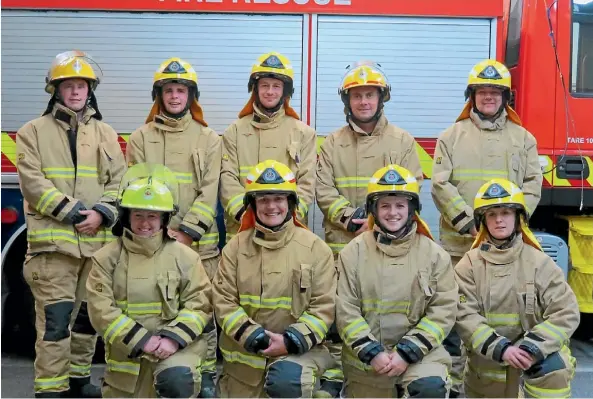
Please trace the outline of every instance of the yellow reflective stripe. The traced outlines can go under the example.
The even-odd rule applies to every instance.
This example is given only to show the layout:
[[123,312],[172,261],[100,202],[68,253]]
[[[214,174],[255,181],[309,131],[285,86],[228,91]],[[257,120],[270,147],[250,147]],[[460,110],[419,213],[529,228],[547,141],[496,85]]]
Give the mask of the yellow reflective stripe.
[[229,202],[227,206],[227,213],[231,215],[234,215],[235,211],[239,209],[243,204],[244,192],[233,197]]
[[208,220],[212,221],[214,219],[215,215],[215,211],[211,207],[206,204],[202,202],[195,202],[190,210],[202,214],[208,218]]
[[102,196],[107,197],[117,197],[118,191],[116,190],[108,190],[103,192]]
[[369,329],[369,326],[364,318],[361,317],[356,319],[345,327],[342,332],[343,338],[347,345],[351,345],[354,340],[354,336],[359,332],[365,329],[365,328]]
[[354,187],[363,188],[367,188],[371,177],[346,176],[348,177],[341,177],[335,179],[336,187],[343,188]]
[[127,309],[127,301],[125,300],[116,300],[116,306],[125,312]]
[[486,317],[487,319],[488,325],[493,326],[498,326],[505,325],[512,326],[521,325],[520,321],[519,314],[516,313],[508,314],[486,313]]
[[225,361],[232,363],[241,363],[256,369],[265,369],[266,365],[266,359],[262,357],[259,357],[251,355],[247,355],[240,352],[232,351],[228,351],[222,348],[220,348],[223,355]]
[[304,312],[297,321],[306,324],[310,328],[316,332],[321,339],[327,334],[328,330],[326,323],[322,320],[306,312]]
[[476,349],[488,338],[490,334],[494,332],[492,328],[487,325],[482,325],[473,333],[471,337],[472,345],[473,348]]
[[140,365],[136,363],[128,362],[121,362],[110,359],[107,359],[107,367],[108,371],[117,372],[121,372],[130,374],[135,375],[139,375]]
[[78,240],[76,234],[70,231],[61,229],[45,229],[41,230],[27,231],[27,238],[29,242],[40,242],[56,240],[66,241],[74,244],[78,244]]
[[34,378],[34,387],[36,391],[46,390],[67,387],[69,383],[69,375],[63,375],[58,377],[48,378]]
[[440,344],[445,338],[445,334],[442,328],[437,324],[432,321],[426,317],[423,317],[417,325],[417,328],[422,330],[432,335]]
[[329,219],[333,222],[338,213],[344,208],[350,205],[350,202],[347,200],[342,196],[341,196],[331,204],[328,211],[329,217]]
[[539,398],[569,398],[571,395],[571,391],[570,382],[568,387],[555,389],[549,388],[542,388],[531,385],[526,382],[525,381],[524,386],[526,393],[528,393],[530,397]]
[[188,184],[192,183],[193,179],[193,173],[189,172],[174,172],[174,174],[179,184]]
[[292,297],[263,298],[259,296],[251,295],[246,295],[240,294],[240,305],[254,308],[277,309],[291,309]]
[[536,328],[540,328],[548,332],[554,336],[555,336],[558,341],[558,342],[563,343],[568,340],[566,333],[553,324],[547,320],[546,321],[536,326]]
[[46,178],[61,178],[74,179],[75,177],[75,169],[73,168],[56,168],[58,167],[51,168],[47,167],[49,168],[42,168],[42,172],[43,172]]
[[398,313],[399,314],[407,314],[410,303],[409,301],[385,301],[373,299],[364,299],[362,302],[362,308],[364,313],[373,312],[380,314]]
[[219,234],[217,233],[207,233],[209,234],[205,234],[199,239],[201,240],[192,242],[192,246],[204,245],[211,244],[217,244],[219,240]]
[[222,328],[228,336],[232,334],[230,332],[239,319],[244,316],[248,317],[246,313],[243,308],[239,307],[238,309],[229,315],[224,318],[222,324]]
[[124,328],[133,323],[133,320],[124,315],[121,315],[113,321],[108,327],[105,332],[104,339],[111,344],[118,335]]
[[181,321],[185,321],[192,322],[196,325],[200,335],[206,324],[206,322],[202,316],[199,313],[184,309],[180,311],[178,316],[175,320]]
[[462,205],[466,203],[465,202],[461,196],[458,195],[454,197],[445,205],[445,212],[452,218],[456,217],[458,213],[460,213],[463,208],[458,205]]
[[241,166],[239,167],[240,171],[239,176],[242,177],[246,177],[249,173],[253,166]]
[[470,365],[468,365],[469,368],[473,373],[490,380],[500,382],[506,382],[507,375],[505,370],[486,369],[476,368]]
[[157,314],[161,314],[162,308],[162,302],[152,302],[150,303],[128,303],[127,305],[126,314],[131,315],[136,315]]
[[84,377],[90,375],[91,369],[91,364],[83,365],[78,365],[71,363],[70,366],[70,373],[72,377],[72,375]]
[[344,380],[344,375],[341,369],[337,368],[333,368],[335,369],[327,369],[323,374],[321,378],[322,379],[330,381],[340,381],[340,382]]
[[77,177],[93,177],[97,178],[98,176],[97,169],[96,167],[82,166],[78,166],[77,169],[76,173]]
[[300,213],[301,218],[305,218],[307,214],[309,209],[307,205],[303,202],[299,202],[298,209],[299,215]]
[[460,181],[469,180],[480,180],[487,181],[494,178],[508,178],[508,171],[504,170],[496,170],[474,169],[454,169],[452,175],[451,179]]
[[48,206],[55,197],[59,196],[59,192],[55,187],[47,190],[46,190],[40,198],[37,204],[36,209],[41,212],[43,213]]
[[327,245],[331,248],[334,253],[338,253],[344,248],[346,244],[344,243],[327,243]]

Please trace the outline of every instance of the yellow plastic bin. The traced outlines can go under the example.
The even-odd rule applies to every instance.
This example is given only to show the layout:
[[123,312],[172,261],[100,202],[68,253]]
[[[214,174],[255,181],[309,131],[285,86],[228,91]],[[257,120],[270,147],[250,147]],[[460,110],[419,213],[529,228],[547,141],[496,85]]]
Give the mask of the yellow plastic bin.
[[593,313],[593,216],[570,216],[565,218],[569,221],[569,238],[568,243],[572,264],[572,268],[569,273],[568,282],[576,295],[580,311],[584,313]]

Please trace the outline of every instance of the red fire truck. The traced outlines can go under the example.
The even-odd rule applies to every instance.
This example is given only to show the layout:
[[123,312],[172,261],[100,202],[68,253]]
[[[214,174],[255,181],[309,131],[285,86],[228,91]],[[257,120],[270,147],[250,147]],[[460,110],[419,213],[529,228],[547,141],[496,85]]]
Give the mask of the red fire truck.
[[[43,90],[45,74],[55,54],[75,48],[89,52],[101,67],[104,78],[96,92],[104,119],[118,131],[123,149],[130,133],[142,124],[151,106],[152,74],[162,60],[177,55],[192,63],[199,75],[201,100],[208,123],[220,133],[234,120],[247,98],[247,79],[253,61],[263,52],[275,50],[289,56],[295,69],[295,92],[292,103],[305,121],[316,129],[320,143],[326,135],[344,124],[343,106],[336,91],[346,66],[357,60],[373,60],[381,64],[392,84],[392,99],[385,108],[389,120],[414,134],[426,179],[432,178],[432,157],[437,136],[455,120],[463,106],[467,75],[474,64],[486,58],[496,58],[512,68],[514,104],[526,127],[537,137],[541,165],[545,175],[542,200],[531,220],[547,252],[561,264],[568,262],[568,242],[573,266],[568,279],[577,292],[582,312],[593,313],[593,219],[586,219],[593,206],[593,0],[418,0],[96,0],[90,3],[78,0],[3,0],[2,5],[2,293],[4,330],[14,334],[33,336],[31,297],[22,278],[22,263],[26,247],[26,230],[15,168],[15,132],[24,123],[38,116],[49,100]],[[432,204],[428,182],[422,187],[423,213],[433,231],[438,231],[438,213]],[[310,215],[314,231],[323,236],[319,210]]]

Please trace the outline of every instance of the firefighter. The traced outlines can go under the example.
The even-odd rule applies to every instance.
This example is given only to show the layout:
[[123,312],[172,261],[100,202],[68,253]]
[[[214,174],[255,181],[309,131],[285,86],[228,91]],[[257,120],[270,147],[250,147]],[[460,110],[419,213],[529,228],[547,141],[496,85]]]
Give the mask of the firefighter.
[[220,340],[220,347],[223,357],[223,369],[218,385],[220,397],[295,397],[311,398],[316,379],[329,365],[329,353],[321,343],[334,320],[335,310],[335,296],[337,279],[331,250],[320,238],[305,228],[297,219],[299,200],[295,173],[287,166],[272,160],[267,160],[253,167],[247,175],[244,202],[245,210],[239,232],[223,249],[221,262],[213,283],[213,300],[216,316],[223,331]]
[[[511,83],[510,73],[504,65],[494,60],[485,60],[474,66],[469,75],[465,96],[467,101],[465,107],[455,123],[440,135],[434,154],[433,175],[431,190],[435,205],[441,214],[440,221],[440,240],[443,247],[451,255],[453,267],[470,248],[479,226],[475,226],[471,204],[480,186],[492,178],[507,178],[522,188],[526,199],[527,213],[532,214],[538,203],[541,195],[542,175],[534,136],[521,126],[521,121],[509,104]],[[454,329],[445,342],[445,346],[453,358],[453,378],[452,397],[463,395],[462,384],[465,361],[464,349]]]
[[336,322],[344,343],[342,355],[344,367],[346,397],[399,397],[398,393],[408,397],[444,398],[448,396],[450,359],[441,343],[453,326],[457,309],[457,288],[449,255],[434,242],[426,224],[420,217],[419,184],[411,172],[397,165],[388,165],[375,172],[369,181],[366,203],[369,230],[353,239],[340,253],[338,259],[339,278],[336,311]]
[[161,165],[138,164],[128,170],[123,179],[118,197],[119,222],[113,230],[118,239],[93,255],[93,265],[87,281],[90,317],[93,324],[102,335],[106,344],[106,368],[103,387],[103,397],[153,397],[184,398],[195,397],[200,392],[201,364],[206,352],[206,341],[201,337],[212,315],[211,298],[211,283],[197,253],[186,246],[172,239],[167,233],[167,224],[176,214],[178,196],[176,177],[170,170]]
[[465,380],[465,391],[468,397],[517,397],[522,374],[524,397],[547,398],[571,397],[570,382],[575,371],[576,361],[572,356],[568,347],[570,338],[579,324],[580,315],[575,295],[565,280],[562,270],[543,251],[527,225],[528,214],[524,194],[517,185],[506,179],[496,178],[480,187],[474,201],[474,216],[478,234],[472,248],[455,267],[455,275],[459,286],[458,331],[468,347],[468,365]]
[[42,116],[27,123],[17,132],[16,141],[19,182],[23,194],[27,228],[28,248],[23,272],[35,299],[37,333],[34,388],[36,397],[100,397],[100,389],[90,383],[91,364],[96,342],[96,333],[89,321],[84,284],[90,268],[89,256],[113,238],[109,231],[117,216],[115,205],[118,184],[125,170],[125,162],[115,131],[103,121],[94,92],[100,80],[98,65],[85,52],[71,51],[57,55],[47,74],[45,91],[51,95],[47,108]]
[[[336,258],[340,250],[352,239],[368,229],[365,210],[366,188],[371,175],[380,168],[392,164],[397,164],[410,170],[420,183],[423,177],[419,159],[416,152],[414,139],[409,133],[390,123],[384,114],[384,106],[391,96],[391,89],[386,76],[378,64],[367,62],[360,62],[348,67],[338,91],[344,105],[347,125],[329,135],[322,144],[318,163],[316,191],[317,202],[324,216],[325,240],[332,249]],[[341,339],[333,326],[327,343],[337,362],[322,378],[320,391],[317,397],[336,397],[341,388],[343,377],[339,360],[340,359]]]
[[[221,158],[221,139],[204,121],[203,112],[199,102],[198,76],[193,67],[176,56],[163,62],[154,74],[152,96],[154,103],[144,125],[131,134],[127,147],[126,156],[129,164],[146,162],[164,165],[174,171],[180,184],[179,211],[172,219],[168,227],[169,233],[179,241],[195,249],[199,254],[208,275],[212,280],[220,258],[218,244],[219,239],[216,220]],[[216,356],[217,336],[213,318],[204,333],[208,341],[208,356],[202,367],[202,388],[201,397],[212,398],[215,394]]]
[[245,178],[252,167],[265,160],[272,159],[289,166],[296,176],[299,200],[297,215],[299,221],[306,226],[309,206],[313,203],[314,196],[316,151],[316,134],[314,130],[299,120],[299,116],[290,105],[290,99],[294,91],[294,71],[289,59],[276,52],[270,52],[259,57],[252,68],[248,84],[248,91],[251,95],[247,103],[239,114],[239,119],[229,126],[223,136],[221,187],[221,201],[226,213],[226,228],[227,242],[237,233],[241,217],[244,211]]

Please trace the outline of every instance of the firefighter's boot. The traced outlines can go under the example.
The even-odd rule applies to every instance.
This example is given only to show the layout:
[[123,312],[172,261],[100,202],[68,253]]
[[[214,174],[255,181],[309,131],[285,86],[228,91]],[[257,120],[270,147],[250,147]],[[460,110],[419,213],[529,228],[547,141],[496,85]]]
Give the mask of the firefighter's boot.
[[216,373],[207,372],[203,373],[202,372],[201,388],[199,396],[201,398],[216,398],[216,386],[215,381]]
[[341,381],[329,380],[322,379],[320,382],[320,388],[315,392],[314,397],[317,398],[339,398],[343,383]]
[[74,398],[101,398],[101,388],[91,383],[90,377],[78,378],[70,378],[70,389],[67,393],[67,397]]

